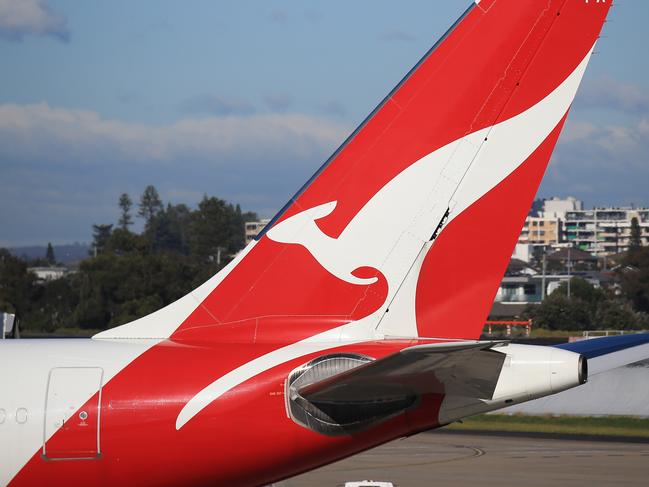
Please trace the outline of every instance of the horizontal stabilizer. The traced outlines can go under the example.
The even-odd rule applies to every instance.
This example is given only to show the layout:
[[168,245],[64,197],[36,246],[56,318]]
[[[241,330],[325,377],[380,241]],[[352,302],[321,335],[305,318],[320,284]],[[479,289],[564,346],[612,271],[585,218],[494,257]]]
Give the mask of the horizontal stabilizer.
[[[478,341],[428,344],[411,347],[372,362],[368,357],[332,356],[320,361],[313,361],[302,368],[293,379],[289,378],[287,390],[289,414],[297,423],[319,433],[332,436],[353,434],[401,413],[416,405],[424,394],[437,393],[477,399],[489,399],[493,397],[506,354],[491,350],[504,342]],[[342,372],[334,372],[346,366],[350,368]]]
[[649,359],[649,333],[636,334],[597,338],[559,345],[556,347],[566,350],[581,354],[588,359],[589,375],[595,375],[602,372],[643,360]]
[[407,391],[411,394],[437,393],[488,399],[492,397],[506,356],[490,349],[504,342],[481,342],[422,345],[412,347],[321,381],[301,387],[297,392],[306,400],[313,403],[331,403],[348,404],[382,400],[398,391]]

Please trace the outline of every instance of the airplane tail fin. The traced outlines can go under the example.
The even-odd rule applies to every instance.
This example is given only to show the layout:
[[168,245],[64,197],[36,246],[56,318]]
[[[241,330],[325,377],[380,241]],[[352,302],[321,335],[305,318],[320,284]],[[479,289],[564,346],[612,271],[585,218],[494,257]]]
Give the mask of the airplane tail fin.
[[250,246],[226,269],[196,291],[154,316],[99,334],[97,338],[134,337],[159,337],[256,341],[281,340],[298,341],[315,335],[330,338],[385,336],[476,339],[479,335],[508,261],[606,17],[610,3],[575,0],[476,0],[460,19],[289,202]]

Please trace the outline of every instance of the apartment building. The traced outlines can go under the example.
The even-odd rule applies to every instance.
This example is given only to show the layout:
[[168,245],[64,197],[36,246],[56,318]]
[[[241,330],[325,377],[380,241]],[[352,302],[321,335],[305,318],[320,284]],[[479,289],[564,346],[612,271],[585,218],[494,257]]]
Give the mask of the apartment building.
[[553,198],[535,201],[530,214],[527,218],[524,225],[519,238],[519,243],[531,245],[535,247],[540,246],[544,247],[562,243],[563,227],[563,221],[567,212],[572,211],[578,211],[583,209],[583,202],[572,197],[564,198],[553,197]]
[[550,199],[536,201],[533,210],[526,220],[519,238],[519,243],[529,245],[535,248],[562,245],[570,245],[597,256],[605,256],[627,251],[629,247],[631,236],[631,223],[633,218],[637,218],[641,231],[641,245],[649,245],[649,208],[620,208],[610,207],[585,210],[581,201],[571,197],[562,199],[555,197]]
[[596,208],[591,210],[583,210],[566,212],[562,235],[563,240],[582,250],[598,256],[605,256],[627,251],[631,240],[631,223],[633,218],[637,218],[640,229],[641,244],[645,246],[649,245],[649,208]]
[[559,243],[561,237],[562,227],[561,220],[557,218],[549,218],[528,216],[525,222],[519,238],[519,243],[523,244],[527,244],[535,246],[547,246]]

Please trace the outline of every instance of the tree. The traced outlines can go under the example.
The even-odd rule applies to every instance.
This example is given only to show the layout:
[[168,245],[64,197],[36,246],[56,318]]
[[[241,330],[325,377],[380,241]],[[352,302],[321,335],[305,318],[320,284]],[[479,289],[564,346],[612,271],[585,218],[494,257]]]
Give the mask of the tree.
[[148,244],[145,238],[141,235],[130,232],[128,229],[118,228],[112,232],[104,250],[120,255],[124,255],[132,253],[145,253],[148,247]]
[[[596,288],[586,280],[576,277],[570,278],[571,298],[580,300],[591,305],[596,305],[601,301],[606,299],[604,291],[600,288]],[[567,281],[563,281],[554,292],[553,295],[557,294],[562,295],[567,297],[567,291],[568,285]]]
[[45,258],[49,265],[51,266],[55,264],[56,260],[54,250],[52,245],[51,242],[48,242],[47,247],[46,254]]
[[525,316],[533,319],[536,325],[543,328],[566,330],[604,329],[632,329],[640,327],[646,321],[645,316],[634,312],[626,301],[621,299],[612,292],[600,288],[596,288],[586,281],[579,278],[572,278],[571,283],[571,297],[567,298],[567,282],[563,283],[539,305],[529,305],[525,312]]
[[106,250],[110,237],[111,237],[113,225],[101,224],[93,224],[93,249],[91,253],[99,254]]
[[528,306],[525,312],[525,316],[533,319],[535,326],[555,330],[585,330],[591,328],[590,306],[585,302],[579,299],[575,299],[567,298],[565,295],[555,292],[546,298],[540,305]]
[[[258,219],[256,215],[218,198],[205,196],[195,211],[183,204],[163,206],[155,187],[149,185],[143,193],[138,214],[148,220],[142,233],[131,232],[128,227],[133,223],[133,203],[125,192],[119,197],[120,218],[117,226],[106,224],[96,224],[92,226],[95,257],[81,261],[78,271],[53,281],[39,282],[34,274],[27,271],[27,262],[11,255],[8,251],[0,249],[0,310],[17,313],[28,330],[52,332],[61,328],[81,328],[90,331],[124,323],[148,314],[178,299],[212,276],[244,245],[244,221]],[[55,261],[54,250],[50,243],[46,257],[38,260],[42,266]]]
[[152,312],[176,300],[190,291],[194,272],[187,259],[181,256],[166,254],[136,254],[118,255],[110,253],[105,253],[94,259],[86,260],[80,264],[79,271],[75,276],[78,281],[78,294],[80,298],[72,315],[71,325],[82,328],[101,329],[134,320]]
[[163,251],[174,252],[185,255],[189,253],[188,235],[192,214],[191,210],[184,204],[174,205],[168,204],[165,210],[161,211],[151,222],[147,229],[147,235],[152,244],[153,251],[159,252]]
[[26,263],[22,260],[12,255],[8,250],[0,248],[0,310],[17,314],[22,319],[27,313],[29,309],[34,286],[35,278],[34,274],[28,272]]
[[153,185],[148,185],[141,196],[139,205],[138,216],[144,218],[147,225],[151,223],[154,217],[163,211],[163,205],[157,190]]
[[199,204],[198,210],[193,213],[192,218],[190,241],[191,255],[201,262],[216,262],[221,255],[222,263],[226,255],[235,253],[244,246],[244,224],[242,214],[232,205],[218,198],[205,196]]
[[640,312],[649,313],[649,247],[641,247],[633,252],[629,252],[625,258],[620,269],[618,271],[618,275],[620,279],[621,289],[623,294],[632,304],[635,310]]
[[631,220],[631,231],[629,247],[629,252],[634,252],[642,247],[641,236],[641,228],[638,221],[637,217],[633,217]]
[[605,300],[598,305],[595,317],[595,321],[599,329],[632,329],[637,328],[640,324],[637,314],[632,311],[629,306],[614,300]]
[[70,327],[73,312],[78,304],[79,296],[78,290],[75,286],[75,277],[71,274],[59,279],[39,283],[34,289],[30,303],[30,308],[22,320],[28,329],[35,330],[42,330],[53,333],[57,328]]
[[133,224],[131,213],[132,205],[132,201],[127,193],[123,193],[119,198],[120,216],[118,223],[122,230],[128,230],[129,226]]

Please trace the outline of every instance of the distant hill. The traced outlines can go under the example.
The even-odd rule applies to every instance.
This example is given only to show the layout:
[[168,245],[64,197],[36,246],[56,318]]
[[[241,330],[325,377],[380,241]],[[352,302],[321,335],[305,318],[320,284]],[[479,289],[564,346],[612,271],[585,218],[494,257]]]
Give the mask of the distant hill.
[[[89,256],[90,245],[85,243],[73,243],[75,244],[57,245],[53,245],[56,260],[64,264],[70,264],[81,261]],[[9,248],[8,250],[14,255],[27,260],[31,260],[39,258],[44,258],[46,254],[46,245],[41,246],[30,246]]]

